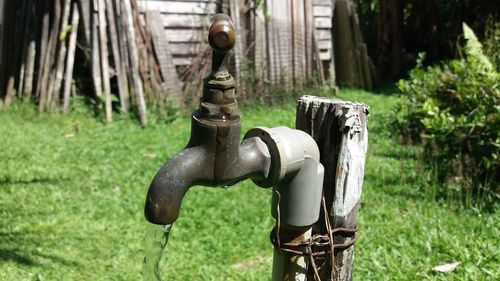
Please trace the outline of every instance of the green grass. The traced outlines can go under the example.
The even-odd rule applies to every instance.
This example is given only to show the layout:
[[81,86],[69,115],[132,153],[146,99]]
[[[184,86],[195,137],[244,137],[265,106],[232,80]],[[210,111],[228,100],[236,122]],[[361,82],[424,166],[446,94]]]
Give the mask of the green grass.
[[[126,116],[107,126],[83,110],[68,116],[38,116],[25,106],[0,113],[0,280],[140,280],[143,255],[142,242],[147,225],[143,217],[143,205],[149,182],[163,162],[183,148],[190,131],[188,115],[169,124],[155,123],[143,130]],[[359,219],[360,239],[356,245],[355,280],[496,280],[499,275],[500,212],[483,213],[454,206],[452,202],[435,202],[423,188],[422,174],[415,168],[417,149],[399,145],[390,139],[383,116],[396,101],[394,97],[355,91],[343,91],[340,98],[362,101],[371,106],[369,154],[367,160],[363,196]],[[162,273],[165,280],[270,280],[272,247],[268,239],[273,222],[270,212],[270,190],[258,188],[248,181],[229,189],[195,187],[188,192],[183,204],[180,218],[172,230]],[[295,107],[293,101],[282,106],[244,108],[244,131],[254,126],[294,125]],[[430,269],[437,265],[454,261],[462,262],[453,273],[435,273]]]

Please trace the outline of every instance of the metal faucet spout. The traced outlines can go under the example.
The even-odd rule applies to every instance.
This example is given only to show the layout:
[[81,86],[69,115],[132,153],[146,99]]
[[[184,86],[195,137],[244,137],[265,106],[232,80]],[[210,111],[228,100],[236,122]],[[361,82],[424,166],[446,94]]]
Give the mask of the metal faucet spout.
[[210,175],[204,165],[204,159],[206,155],[202,146],[187,148],[165,163],[153,178],[148,191],[145,207],[145,218],[152,223],[165,225],[173,223],[178,217],[181,203],[184,196],[188,189],[193,185],[200,184],[210,179]]
[[226,167],[224,177],[220,179],[216,179],[216,152],[211,150],[205,145],[201,145],[193,147],[187,148],[165,163],[160,169],[154,177],[148,191],[145,208],[145,216],[148,221],[155,224],[171,224],[177,220],[182,202],[185,195],[189,188],[194,185],[217,186],[230,185],[245,179],[250,178],[254,180],[260,180],[267,177],[271,163],[271,157],[265,143],[259,138],[250,138],[244,140],[239,147],[239,152],[235,163]]

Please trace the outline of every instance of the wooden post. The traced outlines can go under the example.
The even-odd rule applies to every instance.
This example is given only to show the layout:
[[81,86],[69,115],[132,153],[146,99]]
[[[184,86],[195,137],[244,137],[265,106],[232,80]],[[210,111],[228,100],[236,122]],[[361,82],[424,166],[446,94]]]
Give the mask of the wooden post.
[[[364,172],[364,165],[368,142],[367,119],[369,107],[364,104],[304,95],[298,102],[297,109],[296,128],[308,133],[315,139],[320,151],[321,162],[325,169],[325,175],[323,189],[328,215],[332,229],[341,228],[355,229],[357,225],[357,213],[361,197]],[[342,250],[335,251],[334,262],[322,267],[321,275],[327,280],[333,276],[333,280],[348,281],[352,280],[354,252],[354,246],[350,246]],[[350,243],[356,236],[338,236],[334,234],[333,239],[335,244]],[[327,226],[321,218],[312,228],[317,232],[326,233]]]

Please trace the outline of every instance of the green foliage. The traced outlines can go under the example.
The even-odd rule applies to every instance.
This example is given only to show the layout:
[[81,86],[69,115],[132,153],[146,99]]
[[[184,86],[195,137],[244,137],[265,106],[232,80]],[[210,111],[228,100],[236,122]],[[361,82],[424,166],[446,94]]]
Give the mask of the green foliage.
[[463,23],[463,35],[466,40],[465,51],[467,56],[467,60],[476,67],[478,72],[480,72],[485,75],[498,75],[498,73],[494,72],[492,63],[490,61],[485,55],[483,51],[483,47],[470,27],[465,23]]
[[420,56],[418,66],[410,72],[409,80],[402,80],[397,84],[403,98],[392,117],[393,130],[407,141],[423,143],[424,150],[423,159],[429,169],[436,169],[438,180],[460,185],[466,193],[479,197],[483,188],[493,188],[493,183],[498,179],[500,139],[500,91],[499,86],[500,76],[495,67],[483,51],[483,47],[469,27],[464,24],[464,36],[467,41],[464,49],[465,57],[461,59],[448,61],[439,65],[422,67],[423,55]]
[[181,110],[177,102],[169,98],[162,100],[160,99],[154,102],[150,102],[147,107],[148,113],[148,119],[150,124],[161,123],[169,123],[175,121],[179,116]]

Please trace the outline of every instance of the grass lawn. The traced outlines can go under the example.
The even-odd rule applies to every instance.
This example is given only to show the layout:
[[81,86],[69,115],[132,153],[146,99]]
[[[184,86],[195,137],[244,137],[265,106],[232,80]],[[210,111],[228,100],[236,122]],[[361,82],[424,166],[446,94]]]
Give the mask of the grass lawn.
[[[0,280],[140,280],[143,255],[142,242],[147,225],[143,215],[143,204],[150,180],[164,161],[182,149],[188,139],[190,127],[188,115],[168,124],[156,123],[142,130],[136,122],[124,117],[107,126],[83,111],[66,116],[39,116],[22,106],[17,109],[0,113]],[[500,212],[481,213],[456,206],[453,201],[442,202],[432,199],[419,178],[424,175],[416,169],[416,149],[399,145],[390,139],[383,116],[396,101],[392,96],[355,91],[343,91],[339,98],[365,102],[371,106],[369,155],[367,159],[365,181],[359,221],[360,239],[356,245],[355,280],[498,280],[500,273]],[[180,216],[171,233],[162,275],[165,280],[271,280],[272,247],[268,237],[274,222],[270,214],[271,191],[254,186],[251,182],[244,182],[230,189],[221,189],[197,187],[190,189],[184,201]],[[293,125],[295,116],[294,101],[282,106],[243,108],[243,132],[254,126]],[[452,273],[434,273],[431,267],[450,262],[462,263]]]

